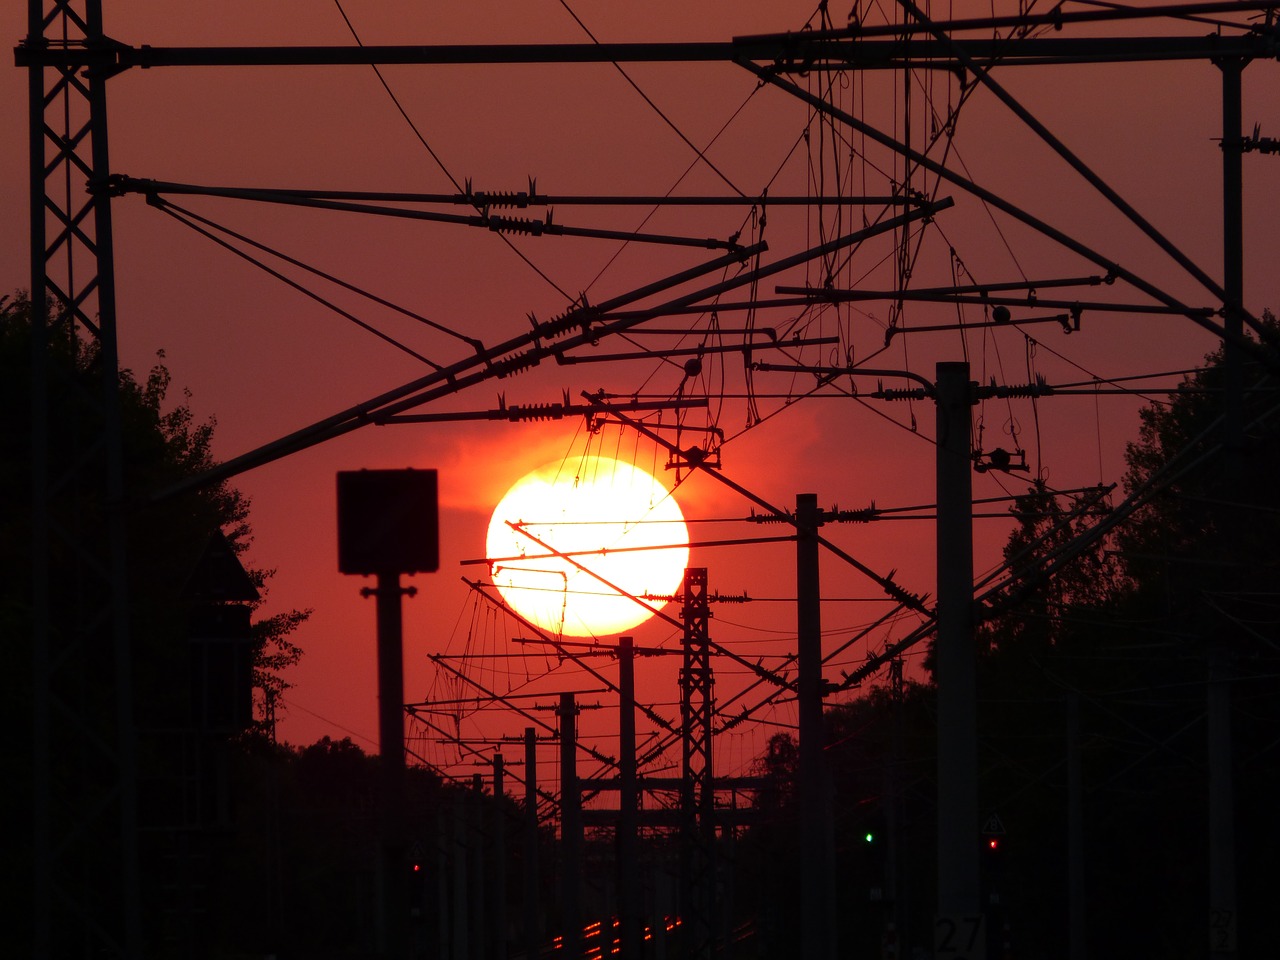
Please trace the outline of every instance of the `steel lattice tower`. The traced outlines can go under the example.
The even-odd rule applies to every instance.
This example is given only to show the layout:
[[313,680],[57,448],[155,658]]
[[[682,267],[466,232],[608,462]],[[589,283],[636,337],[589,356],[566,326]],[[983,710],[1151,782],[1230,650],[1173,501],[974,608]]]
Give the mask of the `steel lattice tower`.
[[683,588],[684,648],[680,678],[682,733],[682,827],[681,850],[683,955],[688,958],[710,958],[714,952],[714,842],[715,838],[712,727],[714,704],[709,635],[709,606],[706,568],[687,568]]
[[[32,468],[33,860],[33,956],[141,957],[136,818],[136,765],[124,553],[122,444],[117,396],[118,370],[110,204],[105,188],[109,171],[104,70],[43,63],[48,52],[107,51],[100,0],[30,0],[28,10],[30,173],[31,228]],[[66,382],[66,368],[51,361],[52,350],[80,350],[85,342],[97,349],[97,383]]]

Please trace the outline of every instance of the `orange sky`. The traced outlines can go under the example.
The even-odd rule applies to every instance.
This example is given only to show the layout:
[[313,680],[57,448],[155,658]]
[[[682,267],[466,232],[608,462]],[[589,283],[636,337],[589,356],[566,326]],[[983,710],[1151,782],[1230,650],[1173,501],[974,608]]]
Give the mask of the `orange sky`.
[[[730,64],[628,66],[630,76],[692,142],[706,144],[719,174],[695,163],[692,151],[611,66],[386,67],[385,79],[452,176],[488,191],[525,189],[531,176],[544,193],[725,194],[721,173],[744,193],[803,194],[846,175],[850,191],[883,194],[893,161],[854,137],[868,164],[823,165],[819,128],[793,151],[809,118],[806,107]],[[254,503],[253,564],[276,569],[267,609],[314,608],[297,641],[306,649],[279,733],[294,744],[348,735],[370,750],[376,745],[372,604],[359,598],[360,581],[336,573],[334,474],[341,469],[417,466],[441,472],[442,566],[406,605],[406,698],[452,697],[426,655],[510,652],[502,624],[477,605],[460,578],[477,576],[489,510],[523,471],[586,450],[578,422],[544,424],[466,423],[369,428],[237,478]],[[129,196],[115,202],[122,353],[128,365],[145,370],[159,348],[198,415],[218,417],[218,454],[232,456],[422,374],[420,365]],[[136,177],[235,186],[452,192],[454,187],[400,115],[370,68],[136,70],[110,81],[112,169]],[[1209,64],[1002,70],[997,78],[1211,275],[1221,274],[1219,72]],[[565,309],[564,297],[486,230],[190,198],[181,204],[488,344],[517,334]],[[783,410],[777,400],[759,400],[764,422],[748,432],[745,402],[730,398],[719,411],[725,474],[771,503],[789,508],[799,492],[815,492],[826,507],[891,506],[932,502],[932,407],[820,398]],[[962,109],[949,163],[1191,303],[1216,306],[986,93],[979,91]],[[966,349],[977,380],[1023,383],[1031,370],[1056,383],[1191,367],[1213,344],[1186,320],[1086,312],[1083,331],[1067,336],[1053,324],[1025,328],[1042,344],[1033,351],[1019,331],[970,331]],[[1032,466],[1059,488],[1117,481],[1140,400],[1066,398],[979,407],[988,447],[1009,446],[1014,423]],[[352,41],[335,3],[228,2],[177,11],[171,2],[104,2],[107,32],[132,45],[348,44]],[[364,43],[584,42],[583,32],[560,2],[431,4],[343,0]],[[1100,272],[1027,230],[948,188],[957,201],[924,240],[913,286],[951,283],[951,247],[971,276],[984,282]],[[693,563],[709,567],[712,590],[772,599],[715,609],[714,638],[752,657],[794,650],[794,578],[789,546],[694,550]],[[569,5],[600,40],[711,40],[802,28],[814,5],[773,1],[726,4],[577,2]],[[562,291],[600,301],[715,256],[695,249],[543,236],[514,242]],[[671,392],[680,372],[651,361],[555,367],[480,386],[430,408],[459,411],[558,401],[564,391]],[[0,74],[0,117],[16,145],[3,153],[0,289],[27,286],[25,76],[13,67]],[[851,554],[917,593],[933,593],[932,525],[922,520],[826,529]],[[1247,306],[1256,312],[1280,302],[1270,234],[1278,214],[1269,158],[1246,158]],[[824,626],[836,643],[885,610],[873,585],[824,557]],[[535,691],[598,686],[566,666],[541,681],[544,659],[472,661],[487,686]],[[841,335],[859,359],[882,347],[886,303],[825,314],[804,335]],[[959,333],[901,336],[873,364],[931,375],[934,362],[965,357]],[[342,304],[441,363],[466,357],[466,346],[336,292]],[[656,212],[645,231],[725,238],[745,224],[742,208]],[[902,122],[889,76],[853,77],[835,98],[889,131]],[[706,521],[746,516],[752,505],[706,478],[694,476],[677,493],[686,516]],[[815,211],[772,209],[765,235],[773,259],[817,241],[821,217]],[[1276,117],[1280,100],[1274,64],[1256,63],[1246,71],[1244,125]],[[633,230],[648,209],[560,207],[556,223]],[[884,288],[890,247],[883,239],[861,248],[838,282]],[[640,664],[641,683],[653,703],[675,701],[675,657]],[[666,460],[632,435],[609,429],[591,440],[590,453],[629,452],[643,464]],[[723,763],[738,773],[777,726],[736,729]],[[742,392],[742,361],[729,355],[689,389]],[[1007,523],[978,521],[978,571],[997,559]],[[779,527],[706,522],[694,539],[770,536]],[[976,498],[1022,489],[1023,479],[975,477]],[[908,326],[954,322],[954,309],[909,307]],[[430,758],[465,776],[470,769],[455,749],[422,743]],[[939,113],[958,96],[955,83],[934,75],[927,91]],[[0,20],[13,44],[25,33],[21,4],[7,5]],[[526,721],[494,716],[467,729],[517,735]],[[755,375],[755,389],[770,394],[797,388],[787,375]],[[667,625],[637,629],[638,643],[677,645]],[[748,679],[727,666],[716,690],[725,700]],[[819,281],[817,271],[798,269],[761,287]],[[835,347],[809,348],[805,362],[839,362]],[[617,717],[601,709],[583,727],[607,732]],[[1110,288],[1079,294],[1141,302],[1140,295]],[[785,330],[795,315],[776,312],[756,322]],[[847,652],[846,670],[866,658],[865,642]],[[787,705],[764,716],[785,724],[794,718]],[[1199,36],[1210,27],[1191,23],[1172,31]],[[955,5],[957,14],[989,11],[985,4]],[[621,341],[600,343],[604,353],[631,349]],[[706,326],[707,316],[660,322]],[[741,327],[742,314],[724,314],[721,325]],[[1109,31],[1139,34],[1138,22]]]

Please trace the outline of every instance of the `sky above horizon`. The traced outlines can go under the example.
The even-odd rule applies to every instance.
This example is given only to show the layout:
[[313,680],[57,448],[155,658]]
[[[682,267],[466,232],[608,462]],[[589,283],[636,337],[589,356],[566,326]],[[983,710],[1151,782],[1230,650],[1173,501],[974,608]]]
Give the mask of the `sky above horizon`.
[[[406,700],[465,700],[484,688],[546,704],[558,690],[596,691],[599,681],[550,653],[511,641],[520,632],[465,583],[484,576],[485,529],[492,509],[515,481],[534,468],[605,454],[644,466],[674,489],[695,543],[776,537],[782,528],[748,522],[762,502],[789,510],[808,491],[826,508],[922,506],[911,518],[826,526],[823,533],[863,564],[914,593],[933,595],[934,410],[929,402],[867,400],[847,376],[819,389],[813,372],[749,370],[738,331],[753,328],[751,360],[811,368],[857,362],[932,379],[936,362],[967,359],[978,382],[1173,386],[1215,343],[1185,317],[1085,310],[1079,331],[1067,333],[1048,307],[1014,306],[1011,324],[991,328],[981,306],[907,303],[899,328],[947,327],[886,337],[890,301],[736,311],[728,303],[779,296],[776,286],[891,290],[897,273],[893,232],[725,293],[721,308],[669,316],[574,350],[570,359],[458,391],[413,412],[456,415],[558,401],[601,389],[622,397],[709,399],[707,408],[642,416],[661,435],[686,448],[721,430],[720,472],[756,501],[697,471],[667,469],[668,452],[631,429],[573,419],[519,423],[474,419],[366,427],[236,477],[253,504],[250,564],[275,570],[265,612],[310,607],[279,736],[300,746],[326,735],[377,748],[373,607],[357,579],[337,574],[335,474],[342,469],[420,467],[440,472],[442,565],[405,604]],[[731,63],[462,66],[165,68],[124,72],[108,84],[112,171],[143,179],[227,187],[457,194],[462,189],[559,195],[771,197],[775,203],[692,207],[559,203],[551,222],[567,227],[768,245],[764,266],[892,215],[883,205],[784,205],[780,197],[886,196],[905,168],[889,151]],[[226,460],[472,354],[561,314],[578,296],[597,304],[720,257],[724,250],[578,236],[507,236],[470,226],[197,196],[172,196],[187,224],[130,194],[113,201],[122,362],[140,372],[163,357],[198,418],[217,418],[216,454]],[[819,26],[812,3],[580,3],[228,2],[199,6],[105,0],[107,34],[136,46],[355,44],[437,44],[719,40]],[[998,68],[997,80],[1210,276],[1221,278],[1221,74],[1208,62]],[[812,72],[794,81],[898,139],[936,140],[930,154],[1186,303],[1216,309],[1214,297],[1138,232],[988,91],[934,70],[914,73],[904,101],[901,74]],[[982,447],[1025,450],[1028,473],[974,475],[975,499],[1020,493],[1034,477],[1061,491],[1119,481],[1141,407],[1161,394],[1084,394],[982,403],[973,414]],[[1101,276],[1105,271],[953,186],[916,173],[912,188],[955,205],[911,227],[912,288]],[[785,542],[692,547],[690,564],[709,568],[710,590],[753,600],[713,606],[712,637],[744,658],[781,668],[795,647],[794,548]],[[1272,157],[1245,156],[1246,307],[1255,314],[1280,303],[1271,239],[1280,201],[1267,182]],[[277,259],[274,267],[410,349],[397,348],[198,234],[193,214],[401,306],[435,328]],[[823,557],[823,628],[830,651],[891,609],[878,586],[829,553]],[[4,152],[0,294],[29,286],[26,150]],[[721,773],[743,773],[774,733],[796,720],[786,698],[725,735]],[[441,727],[472,738],[519,735],[527,718],[454,706],[432,715]],[[1255,63],[1244,71],[1245,132],[1280,109],[1275,63]],[[662,714],[678,717],[675,655],[640,662],[641,695]],[[975,571],[995,566],[1010,525],[1004,503],[977,506]],[[908,614],[872,631],[827,665],[832,681],[919,621]],[[765,696],[743,664],[717,665],[717,698],[735,712]],[[1064,30],[1061,36],[1209,33],[1206,23],[1135,22]],[[12,65],[0,75],[0,121],[26,131],[26,75]],[[1040,297],[1145,304],[1151,299],[1122,283],[1038,290]],[[475,755],[434,735],[413,749],[456,775],[468,775]],[[590,691],[583,729],[606,746],[617,717],[610,698]],[[659,620],[633,630],[638,644],[678,651],[679,633]],[[932,3],[934,18],[1016,11],[1019,4]],[[739,275],[730,267],[636,302],[647,306]],[[16,4],[0,14],[14,46],[27,30]],[[437,214],[475,215],[467,206],[436,204]],[[616,677],[612,660],[591,658],[593,668]],[[506,211],[541,221],[547,209]]]

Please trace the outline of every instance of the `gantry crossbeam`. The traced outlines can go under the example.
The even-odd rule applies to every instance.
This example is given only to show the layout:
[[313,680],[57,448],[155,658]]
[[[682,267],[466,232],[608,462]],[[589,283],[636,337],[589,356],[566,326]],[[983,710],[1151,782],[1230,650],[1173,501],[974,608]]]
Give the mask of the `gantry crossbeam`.
[[787,73],[826,69],[889,70],[932,68],[958,72],[970,64],[980,67],[1197,60],[1227,57],[1250,59],[1276,57],[1278,31],[1273,27],[1245,34],[1168,37],[1022,37],[940,40],[933,38],[813,38],[795,34],[717,42],[667,42],[576,44],[506,44],[351,46],[171,47],[135,46],[110,40],[94,45],[20,45],[15,52],[16,65],[95,70],[111,74],[135,68],[247,66],[439,65],[566,64],[657,62],[754,62]]

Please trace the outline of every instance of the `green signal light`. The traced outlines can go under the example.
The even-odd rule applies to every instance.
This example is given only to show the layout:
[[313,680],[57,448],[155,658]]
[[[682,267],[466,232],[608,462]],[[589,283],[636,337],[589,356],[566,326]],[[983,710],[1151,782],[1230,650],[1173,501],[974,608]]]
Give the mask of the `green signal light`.
[[875,841],[875,835],[872,831],[865,832],[864,838],[865,842],[869,844]]

